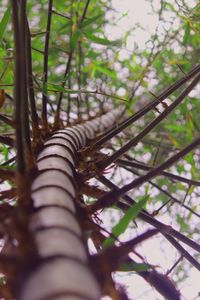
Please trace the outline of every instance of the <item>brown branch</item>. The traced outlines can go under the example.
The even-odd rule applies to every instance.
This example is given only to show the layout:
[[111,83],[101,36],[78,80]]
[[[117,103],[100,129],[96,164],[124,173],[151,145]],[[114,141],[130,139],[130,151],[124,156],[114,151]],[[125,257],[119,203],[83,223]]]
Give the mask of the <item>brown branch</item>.
[[128,254],[132,251],[134,247],[155,235],[159,232],[157,229],[151,229],[130,240],[124,243],[119,246],[112,246],[104,249],[98,256],[100,255],[100,257],[105,257],[106,261],[107,269],[108,267],[107,271],[112,272],[116,271],[121,263],[127,258]]
[[[59,95],[58,103],[57,105],[57,109],[56,111],[54,125],[55,129],[59,127],[59,121],[60,111],[63,95],[65,93],[61,92]],[[67,78],[67,74],[69,73],[71,66],[71,64],[73,56],[73,51],[71,50],[69,54],[64,75],[64,78],[61,86],[64,87],[66,83]],[[79,27],[84,20],[86,15],[90,0],[87,0],[86,4],[84,8],[83,13],[77,25],[77,29]],[[69,35],[72,35],[72,31],[71,34]],[[71,39],[71,36],[70,37]]]
[[9,146],[13,147],[14,145],[14,140],[11,138],[7,136],[0,136],[0,143],[2,143]]
[[[119,159],[115,162],[119,165],[124,166],[129,166],[134,168],[143,170],[148,171],[152,169],[154,167],[152,167],[145,165],[144,164],[137,161],[132,161],[120,159]],[[173,174],[172,173],[163,171],[162,173],[161,171],[161,175],[168,177],[169,179],[178,181],[186,183],[190,185],[199,186],[200,186],[200,182],[195,180],[185,178],[181,176]]]
[[1,114],[0,117],[0,121],[1,121],[14,128],[15,128],[15,122],[7,117]]
[[[185,236],[168,225],[166,225],[152,217],[148,212],[143,209],[138,215],[139,218],[158,229],[164,236],[168,236],[177,238],[178,239],[195,250],[199,252],[200,252],[200,245]],[[123,195],[122,198],[129,204],[125,204],[124,202],[117,201],[116,206],[125,211],[126,210],[136,202],[127,195]],[[110,188],[112,188],[117,194],[118,190],[119,190],[117,186],[103,176],[99,177],[98,176],[98,180]],[[93,205],[89,205],[91,206],[88,206],[88,210],[91,214],[91,209]],[[179,249],[176,250],[180,250],[180,247]]]
[[[172,200],[175,204],[176,203],[180,205],[193,214],[199,218],[200,218],[200,214],[199,214],[186,205],[184,203],[177,199],[166,190],[163,189],[153,182],[149,180],[148,182],[153,186],[155,187],[164,194],[170,198],[169,202],[170,201]],[[130,168],[123,167],[123,168],[132,173],[138,176],[140,176],[140,174],[134,170],[128,169]],[[165,205],[167,204],[163,204],[162,207]],[[159,209],[160,211],[160,208]]]
[[31,42],[31,38],[28,21],[26,18],[26,55],[27,73],[28,91],[30,104],[30,108],[32,124],[33,138],[33,143],[37,143],[40,136],[39,126],[38,122],[39,120],[37,112],[35,97],[34,92],[33,76],[32,65],[32,61]]
[[[48,78],[48,58],[49,46],[49,42],[51,26],[52,8],[52,6],[53,0],[49,0],[48,3],[48,13],[46,29],[45,42],[44,52],[43,71],[44,80],[43,81],[43,89],[45,91]],[[46,92],[43,91],[42,103],[42,124],[44,132],[46,132],[48,126],[47,123],[47,97]]]
[[91,150],[95,150],[100,148],[103,144],[122,131],[128,126],[132,124],[147,113],[157,105],[164,100],[171,94],[188,81],[200,71],[200,65],[198,65],[192,69],[188,74],[180,79],[165,90],[155,99],[150,103],[148,104],[143,108],[142,109],[131,116],[124,121],[115,128],[110,130],[101,138],[94,144],[91,146]]
[[16,156],[12,157],[11,159],[9,159],[1,164],[0,167],[6,166],[11,164],[11,163],[15,162],[16,158]]
[[16,197],[16,188],[12,188],[12,189],[0,191],[0,199],[1,201],[5,201],[5,199],[10,199],[14,197]]
[[170,167],[200,144],[200,136],[193,141],[193,142],[177,153],[171,157],[163,163],[152,169],[144,175],[134,180],[128,184],[119,189],[118,189],[117,193],[114,191],[108,192],[106,195],[99,199],[97,201],[93,206],[93,210],[94,212],[100,208],[104,207],[111,206],[117,202],[119,197],[123,195],[132,189],[137,187],[151,179],[159,175],[166,169]]
[[155,127],[173,111],[184,99],[193,89],[198,83],[200,79],[200,74],[198,74],[188,87],[181,93],[173,103],[169,106],[156,118],[135,137],[108,158],[102,161],[97,162],[96,165],[98,168],[103,169],[115,161],[122,155],[124,154],[134,146],[151,131]]
[[70,19],[70,17],[63,14],[52,9],[52,13],[61,17],[68,19]]
[[11,170],[2,169],[1,167],[0,172],[0,179],[7,180],[9,180],[14,181],[15,177],[15,172]]
[[146,271],[138,272],[138,276],[139,275],[143,278],[150,284],[167,300],[180,300],[180,293],[176,288],[173,283],[167,276],[157,272],[155,270],[153,271]]

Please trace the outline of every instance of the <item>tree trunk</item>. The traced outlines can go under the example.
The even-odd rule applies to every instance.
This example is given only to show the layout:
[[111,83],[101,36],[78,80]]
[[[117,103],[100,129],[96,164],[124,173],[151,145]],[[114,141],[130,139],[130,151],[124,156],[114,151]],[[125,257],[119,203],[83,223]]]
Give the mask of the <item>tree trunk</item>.
[[101,288],[90,266],[86,239],[84,233],[81,210],[81,205],[78,195],[78,183],[75,170],[77,163],[77,151],[84,147],[90,139],[94,138],[97,132],[101,132],[113,125],[119,117],[122,111],[121,109],[116,109],[96,119],[88,121],[83,124],[57,131],[44,143],[44,148],[39,154],[37,158],[37,164],[39,172],[32,184],[31,192],[31,196],[33,203],[33,212],[30,216],[29,225],[29,229],[32,235],[37,249],[36,262],[33,266],[27,268],[23,273],[24,278],[19,289],[19,300],[49,300],[53,299],[62,300],[66,299],[75,300],[96,300],[100,298],[101,294]]

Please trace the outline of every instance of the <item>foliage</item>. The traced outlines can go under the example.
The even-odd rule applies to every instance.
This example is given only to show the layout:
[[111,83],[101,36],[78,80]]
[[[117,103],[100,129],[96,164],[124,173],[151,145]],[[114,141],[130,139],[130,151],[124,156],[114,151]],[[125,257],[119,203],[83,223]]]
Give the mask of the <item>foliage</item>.
[[[116,120],[117,126],[113,127],[113,135],[107,139],[109,132],[99,136],[93,141],[88,142],[88,148],[83,150],[78,170],[80,176],[85,183],[92,178],[99,185],[101,175],[105,172],[112,162],[116,163],[114,168],[108,168],[107,181],[102,184],[125,198],[122,203],[113,194],[110,200],[105,197],[107,206],[115,205],[124,214],[105,238],[102,227],[99,233],[101,237],[97,249],[102,251],[123,244],[120,238],[128,228],[136,232],[135,227],[131,227],[131,221],[135,221],[139,224],[144,221],[156,227],[190,263],[199,270],[199,254],[192,260],[187,251],[175,243],[184,242],[194,250],[199,251],[191,240],[200,232],[193,230],[192,224],[198,224],[200,216],[198,212],[196,200],[199,195],[200,178],[199,167],[199,148],[193,147],[175,161],[145,181],[145,174],[164,163],[199,138],[199,119],[200,111],[197,81],[176,107],[146,133],[140,135],[149,125],[154,120],[169,110],[171,105],[193,80],[193,75],[187,80],[188,73],[198,64],[200,45],[200,7],[197,0],[192,8],[183,1],[162,1],[158,10],[152,6],[152,12],[158,15],[158,25],[155,33],[146,43],[145,49],[139,49],[136,43],[131,51],[122,59],[120,55],[126,48],[127,40],[136,28],[132,29],[120,39],[114,40],[107,33],[107,26],[116,26],[116,20],[109,15],[114,14],[111,1],[82,1],[70,0],[54,1],[51,9],[47,0],[27,2],[25,19],[17,20],[24,26],[25,32],[18,41],[20,50],[25,52],[24,58],[18,57],[16,43],[13,32],[14,27],[12,6],[9,1],[5,1],[1,8],[0,35],[0,121],[1,125],[0,136],[0,173],[2,188],[0,194],[3,220],[9,218],[13,206],[21,209],[21,200],[30,196],[30,190],[26,191],[25,185],[30,185],[36,171],[35,160],[45,141],[55,130],[80,123],[100,115],[105,112],[119,106],[125,107],[124,122],[155,101],[153,106],[134,121],[130,121],[129,126],[120,131],[120,120]],[[123,262],[115,266],[115,270],[134,271],[155,287],[145,274],[149,269],[144,258],[140,255],[140,262]],[[88,206],[95,221],[96,206],[100,208],[102,198],[94,195],[96,191],[92,194],[82,191],[83,194],[98,200]],[[161,218],[166,215],[171,219],[169,225],[179,230],[181,235],[155,222],[157,214]],[[184,83],[159,101],[159,97],[166,88],[174,84],[179,78],[186,78]],[[127,142],[139,136],[136,143],[124,150],[122,163],[116,154]],[[138,185],[124,192],[127,182],[138,181]],[[16,75],[16,63],[21,64],[20,79]],[[180,260],[178,268],[185,272],[185,261]],[[17,239],[14,233],[9,237],[12,241]],[[17,90],[22,90],[17,101]],[[1,233],[1,238],[4,242],[5,232]],[[178,281],[179,277],[175,273],[173,279]],[[47,19],[48,13],[50,22],[47,29]],[[23,1],[16,1],[19,8]],[[27,178],[23,184],[19,178]],[[89,181],[89,190],[93,184]],[[103,212],[98,217],[103,219]],[[111,186],[114,181],[117,186]]]

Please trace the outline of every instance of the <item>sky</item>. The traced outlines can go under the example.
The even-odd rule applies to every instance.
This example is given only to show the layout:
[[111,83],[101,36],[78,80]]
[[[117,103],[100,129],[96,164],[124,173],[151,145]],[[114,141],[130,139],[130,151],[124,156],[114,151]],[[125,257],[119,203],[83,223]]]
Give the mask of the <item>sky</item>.
[[[149,38],[151,34],[155,32],[158,20],[157,16],[151,14],[151,6],[150,2],[154,2],[158,9],[159,9],[161,1],[157,0],[150,1],[140,0],[112,0],[114,9],[117,11],[116,16],[118,20],[116,27],[107,27],[108,37],[112,39],[117,39],[122,37],[125,32],[139,22],[145,30],[138,29],[128,38],[127,47],[130,52],[132,49],[135,41],[141,49],[145,47],[145,43]],[[150,263],[157,265],[160,261],[160,267],[156,270],[162,273],[171,267],[175,260],[179,258],[179,254],[170,246],[168,242],[163,242],[163,238],[155,237],[145,243],[140,249],[140,253],[144,255],[148,259],[151,257]],[[127,289],[130,298],[135,300],[163,300],[164,298],[154,290],[141,278],[133,273],[127,276],[121,273],[116,276],[117,281],[123,284]],[[180,284],[181,290],[181,294],[184,295],[183,300],[196,300],[200,299],[198,295],[200,288],[199,286],[200,278],[199,272],[195,269],[191,268],[189,275],[183,284]],[[194,1],[192,0],[187,0],[187,4],[193,5]],[[167,224],[170,224],[170,219],[166,220],[161,221]],[[122,55],[126,57],[126,51],[123,51]],[[110,299],[105,296],[105,300]],[[123,13],[125,17],[122,17]]]
[[[118,22],[118,27],[112,30],[112,38],[118,38],[120,34],[123,35],[125,31],[129,28],[133,27],[135,24],[140,23],[144,27],[144,31],[138,28],[130,38],[129,36],[127,48],[131,50],[135,40],[139,46],[139,47],[143,48],[146,42],[150,36],[150,34],[154,32],[157,24],[158,16],[151,14],[151,7],[150,3],[149,3],[144,0],[113,0],[113,6],[119,13],[119,17],[121,13],[122,14],[126,14]],[[155,1],[159,7],[159,1]]]

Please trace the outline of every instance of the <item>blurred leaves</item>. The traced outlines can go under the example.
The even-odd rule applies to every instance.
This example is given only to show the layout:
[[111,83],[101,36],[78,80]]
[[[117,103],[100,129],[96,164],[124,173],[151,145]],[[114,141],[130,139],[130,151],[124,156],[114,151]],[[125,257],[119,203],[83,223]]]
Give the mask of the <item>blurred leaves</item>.
[[10,16],[10,7],[8,7],[3,16],[3,17],[0,22],[0,44],[1,46],[4,36],[4,32],[5,34],[6,29]]

